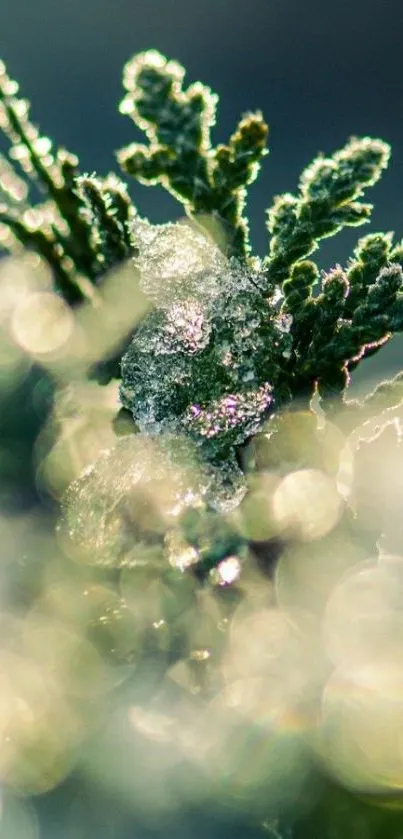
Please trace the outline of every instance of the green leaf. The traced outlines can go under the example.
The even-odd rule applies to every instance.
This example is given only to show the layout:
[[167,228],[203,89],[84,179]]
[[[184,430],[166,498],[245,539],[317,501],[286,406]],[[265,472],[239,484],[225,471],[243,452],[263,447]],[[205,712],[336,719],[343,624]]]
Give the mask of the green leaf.
[[218,97],[207,87],[198,82],[185,89],[183,85],[185,72],[183,67],[175,61],[169,61],[157,51],[149,51],[133,57],[125,67],[123,80],[127,93],[120,106],[121,112],[130,116],[137,126],[147,134],[150,145],[131,144],[118,153],[118,160],[124,170],[146,184],[160,183],[184,205],[187,213],[201,218],[205,215],[215,216],[222,224],[226,233],[228,254],[246,255],[249,251],[247,222],[243,215],[247,187],[257,176],[261,158],[266,152],[267,127],[260,112],[244,116],[227,145],[220,145],[214,149],[211,144],[210,131],[215,122]]
[[268,213],[267,226],[272,236],[269,255],[266,261],[269,291],[287,279],[291,268],[297,261],[308,256],[318,248],[320,239],[333,235],[344,227],[361,225],[369,220],[372,206],[358,201],[365,188],[373,185],[377,182],[388,163],[390,152],[389,146],[381,140],[366,137],[351,139],[344,148],[336,152],[329,159],[319,155],[303,172],[300,180],[298,197],[287,194],[277,197]]

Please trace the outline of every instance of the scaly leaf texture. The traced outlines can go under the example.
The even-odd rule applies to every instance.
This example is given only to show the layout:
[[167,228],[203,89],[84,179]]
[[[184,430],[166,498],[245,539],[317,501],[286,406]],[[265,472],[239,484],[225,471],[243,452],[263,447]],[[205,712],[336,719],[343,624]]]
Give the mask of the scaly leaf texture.
[[311,293],[313,285],[318,282],[319,272],[314,263],[303,261],[295,265],[288,280],[284,284],[284,310],[293,312],[293,352],[289,362],[289,370],[293,393],[312,395],[316,386],[321,397],[342,398],[349,381],[350,371],[365,357],[374,353],[396,332],[401,331],[403,324],[403,279],[402,264],[397,260],[401,255],[401,247],[392,248],[392,234],[372,234],[360,240],[346,271],[339,266],[321,277],[321,291],[315,298]]
[[[199,82],[184,88],[184,67],[152,50],[131,58],[124,70],[125,97],[120,107],[148,137],[148,146],[135,143],[117,153],[122,167],[144,184],[161,183],[184,204],[187,213],[211,233],[211,224],[218,221],[226,232],[224,249],[230,271],[245,268],[251,285],[255,286],[259,328],[248,332],[248,348],[229,346],[223,358],[247,355],[261,341],[260,326],[279,312],[291,326],[280,364],[273,367],[274,349],[263,353],[266,363],[260,368],[254,398],[262,387],[276,387],[277,395],[310,397],[316,389],[321,397],[342,399],[352,370],[361,359],[372,354],[402,326],[402,244],[393,247],[391,234],[373,234],[360,241],[346,270],[338,266],[321,277],[316,264],[306,258],[316,250],[322,238],[336,234],[343,226],[358,226],[369,220],[372,206],[361,201],[364,189],[376,183],[389,160],[390,147],[380,139],[354,138],[328,158],[320,155],[302,172],[297,195],[287,194],[277,197],[268,213],[268,227],[271,234],[269,254],[263,263],[250,256],[247,221],[243,213],[247,188],[255,178],[266,149],[267,127],[260,113],[245,116],[226,145],[212,146],[210,133],[215,122],[218,96]],[[135,241],[136,213],[123,182],[113,174],[105,178],[80,174],[77,157],[62,149],[54,151],[50,139],[41,136],[30,120],[28,102],[17,97],[18,85],[8,77],[4,65],[0,65],[0,125],[11,142],[10,161],[0,157],[0,229],[9,232],[2,245],[11,248],[15,240],[39,252],[51,265],[59,292],[72,304],[79,302],[88,294],[88,281],[97,286],[107,271],[140,252]],[[170,406],[194,429],[204,429],[203,408],[214,418],[213,406],[220,397],[241,398],[233,384],[205,399],[196,391],[198,355],[192,348],[188,366],[193,391],[184,405]],[[27,183],[14,171],[17,163],[27,178],[36,182],[47,195],[44,204],[29,205]],[[105,376],[119,373],[118,358],[105,359]],[[197,417],[185,414],[190,405],[198,405]],[[222,434],[233,442],[224,416]],[[130,365],[137,363],[132,345]],[[217,416],[225,409],[217,401]],[[217,418],[217,437],[222,436]]]
[[[111,175],[103,180],[85,178],[86,187],[81,183],[77,157],[63,149],[54,150],[49,138],[42,136],[30,120],[28,102],[18,97],[18,84],[7,76],[5,64],[0,63],[0,127],[11,143],[9,154],[10,162],[0,161],[0,224],[13,234],[12,238],[2,238],[3,248],[12,249],[13,239],[38,252],[51,266],[57,288],[68,303],[75,304],[88,297],[88,280],[95,284],[106,270],[129,256],[134,250],[130,235],[130,221],[134,211],[124,186],[117,177]],[[46,214],[41,206],[31,206],[28,202],[28,186],[26,178],[47,195]],[[16,164],[20,167],[25,178],[21,180],[14,169]]]
[[127,93],[120,106],[121,112],[130,116],[137,126],[147,134],[149,146],[133,143],[118,153],[118,159],[123,169],[144,184],[160,183],[184,204],[187,213],[191,216],[208,214],[216,217],[223,225],[228,237],[228,255],[246,256],[249,251],[247,221],[243,214],[247,188],[256,178],[260,162],[266,151],[267,127],[260,112],[248,114],[242,119],[227,144],[212,148],[210,131],[215,122],[218,96],[198,81],[187,89],[183,89],[184,69],[178,62],[168,60],[157,51],[149,51],[136,56],[126,64],[123,80]]
[[346,146],[329,157],[318,156],[303,172],[300,181],[298,195],[285,194],[277,197],[268,212],[267,227],[271,235],[269,256],[266,261],[269,289],[289,279],[291,268],[298,262],[313,253],[317,248],[321,239],[335,234],[345,226],[360,226],[369,220],[372,206],[359,201],[365,188],[376,184],[388,162],[391,148],[386,143],[377,139],[352,137]]

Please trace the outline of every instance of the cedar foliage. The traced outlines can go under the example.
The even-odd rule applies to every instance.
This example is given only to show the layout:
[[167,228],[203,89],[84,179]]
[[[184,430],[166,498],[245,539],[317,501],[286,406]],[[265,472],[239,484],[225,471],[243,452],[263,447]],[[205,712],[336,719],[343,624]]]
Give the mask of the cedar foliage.
[[[145,135],[145,143],[130,143],[116,154],[122,174],[147,185],[161,184],[181,203],[188,222],[153,225],[141,218],[121,174],[83,174],[76,154],[54,145],[31,121],[30,106],[0,63],[0,126],[9,143],[8,155],[0,155],[0,247],[18,258],[27,251],[37,253],[50,269],[53,290],[82,329],[88,327],[88,357],[84,371],[103,385],[120,379],[120,402],[114,422],[117,444],[74,480],[61,498],[62,520],[59,529],[69,548],[116,591],[116,573],[129,571],[130,585],[146,598],[160,585],[160,603],[135,636],[143,659],[165,656],[161,671],[184,660],[194,693],[209,697],[217,688],[205,660],[218,666],[223,644],[216,627],[205,642],[200,592],[208,591],[217,600],[221,626],[227,626],[258,580],[274,581],[279,558],[292,556],[295,563],[340,549],[349,559],[341,573],[369,554],[376,557],[387,517],[377,483],[379,437],[390,435],[391,458],[400,456],[400,435],[390,425],[358,448],[353,505],[341,498],[334,524],[326,533],[295,521],[280,527],[268,513],[270,497],[283,478],[306,470],[334,482],[340,467],[340,452],[347,436],[369,418],[384,417],[402,402],[402,374],[378,386],[362,403],[347,399],[351,371],[403,329],[403,245],[389,233],[375,232],[360,238],[347,266],[337,265],[322,273],[312,258],[322,239],[370,221],[372,205],[362,200],[367,189],[376,184],[389,162],[390,147],[380,139],[353,137],[327,157],[320,153],[302,173],[295,194],[278,195],[267,210],[268,252],[262,259],[251,253],[246,206],[248,188],[257,177],[267,149],[268,127],[260,112],[244,114],[226,144],[214,146],[211,135],[217,116],[218,96],[200,82],[186,86],[184,67],[152,50],[133,57],[123,70],[124,97],[119,108]],[[97,603],[88,630],[95,645],[107,643],[97,635],[101,621],[127,620],[128,606],[120,595],[112,606]],[[106,334],[117,310],[108,308],[110,279],[119,275],[125,271],[119,308],[129,311],[115,335],[92,348],[98,333]],[[340,836],[361,818],[360,805],[344,798],[345,819],[338,805],[340,789],[324,794],[331,820],[340,820]],[[247,789],[245,808],[257,806],[255,821],[266,830],[288,830],[286,817],[267,821],[260,799]],[[168,479],[169,491],[160,506],[154,499],[154,487]],[[185,631],[183,613],[191,614],[197,629]],[[174,524],[164,508],[177,501]],[[296,838],[307,829],[304,819],[294,826]],[[61,367],[50,367],[56,390]],[[388,544],[400,545],[396,527]],[[121,655],[131,662],[134,652],[130,646]],[[224,576],[235,567],[234,579]],[[320,803],[315,814],[323,820]]]

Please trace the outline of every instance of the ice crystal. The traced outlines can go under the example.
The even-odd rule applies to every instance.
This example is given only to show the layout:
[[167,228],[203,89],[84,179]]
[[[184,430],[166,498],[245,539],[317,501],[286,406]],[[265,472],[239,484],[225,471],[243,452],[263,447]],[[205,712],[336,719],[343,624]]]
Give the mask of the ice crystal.
[[172,304],[190,299],[203,299],[205,305],[212,303],[220,295],[224,278],[228,271],[226,258],[215,244],[207,238],[203,229],[187,221],[152,226],[147,220],[136,217],[133,226],[133,236],[137,243],[139,254],[136,260],[140,273],[142,289],[159,308],[169,309]]
[[243,476],[235,461],[222,470],[201,462],[196,448],[184,438],[165,435],[155,439],[140,434],[122,437],[113,448],[106,451],[69,486],[62,503],[63,515],[59,532],[69,552],[92,564],[108,567],[137,567],[150,555],[150,547],[155,546],[155,557],[162,556],[164,534],[168,526],[174,527],[185,510],[207,504],[222,512],[227,512],[241,500],[245,492]]
[[241,422],[245,433],[251,434],[257,430],[271,402],[270,385],[263,385],[257,392],[225,395],[222,399],[210,405],[208,409],[202,409],[197,405],[192,405],[185,415],[184,425],[206,439],[216,438],[220,435],[225,434],[229,437],[233,430],[236,439],[238,432],[238,427]]
[[145,222],[137,221],[135,235],[139,245],[139,254],[135,261],[139,272],[142,289],[153,301],[154,307],[137,329],[130,346],[122,360],[121,398],[126,408],[130,409],[136,422],[144,433],[185,432],[210,456],[227,457],[232,447],[240,444],[259,428],[265,416],[273,409],[275,388],[281,362],[289,351],[291,318],[279,313],[279,300],[268,302],[260,291],[262,277],[257,260],[252,266],[226,257],[201,227],[186,222],[152,227]]
[[138,435],[131,435],[120,439],[112,449],[107,450],[69,486],[63,501],[64,519],[61,530],[74,550],[78,550],[95,564],[120,567],[136,565],[141,553],[141,546],[150,541],[157,543],[168,522],[174,520],[184,507],[200,501],[206,490],[202,477],[197,471],[192,453],[186,441],[161,438],[157,441]]

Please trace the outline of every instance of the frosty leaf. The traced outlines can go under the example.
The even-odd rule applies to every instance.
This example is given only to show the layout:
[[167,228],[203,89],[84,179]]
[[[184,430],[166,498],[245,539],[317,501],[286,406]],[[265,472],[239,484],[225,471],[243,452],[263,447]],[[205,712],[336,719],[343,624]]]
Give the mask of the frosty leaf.
[[380,178],[389,161],[390,147],[380,140],[367,137],[353,138],[343,148],[335,152],[329,158],[319,155],[303,172],[300,180],[298,197],[288,194],[277,196],[268,213],[267,226],[272,236],[267,264],[270,289],[286,280],[293,265],[316,250],[321,239],[334,235],[345,226],[358,226],[368,221],[373,207],[358,200],[366,188],[374,185]]
[[358,242],[354,252],[354,257],[351,261],[347,272],[350,289],[348,300],[346,304],[346,309],[350,318],[358,306],[364,302],[368,289],[376,280],[380,272],[387,264],[388,260],[393,261],[390,256],[393,234],[385,234],[375,233],[362,238]]
[[96,256],[92,270],[93,279],[128,259],[135,251],[133,239],[130,235],[129,226],[133,219],[135,212],[123,183],[111,173],[107,178],[103,179],[87,175],[77,177],[75,181],[75,194],[79,201],[79,214],[82,221],[91,231],[89,242]]
[[24,180],[17,175],[9,161],[0,153],[0,205],[4,204],[9,207],[17,207],[24,210],[27,206],[26,201],[28,188]]
[[[132,255],[135,248],[129,232],[129,223],[136,214],[124,184],[113,173],[103,180],[91,176],[80,176],[78,158],[62,148],[56,149],[48,137],[42,136],[30,118],[30,107],[27,101],[18,97],[18,84],[9,78],[4,64],[0,61],[0,128],[10,141],[9,155],[12,165],[0,155],[0,241],[4,249],[13,250],[16,242],[39,253],[51,266],[57,289],[71,306],[93,297],[88,281],[97,284],[107,271]],[[14,163],[20,167],[27,180],[34,183],[46,194],[49,211],[46,216],[41,212],[44,205],[31,207],[28,202],[28,184],[14,172]],[[48,224],[50,211],[54,217]],[[9,234],[4,236],[3,227]]]
[[242,118],[227,145],[211,146],[210,130],[214,123],[218,98],[209,88],[198,82],[184,90],[185,69],[175,61],[169,61],[154,49],[134,56],[125,66],[123,81],[127,93],[120,107],[121,112],[130,116],[137,126],[148,135],[149,146],[133,143],[118,152],[119,162],[124,170],[146,184],[160,183],[183,203],[189,215],[210,214],[220,219],[228,235],[228,253],[244,256],[248,253],[248,225],[243,213],[247,188],[256,178],[262,158],[265,154],[268,128],[260,112],[247,114]]

